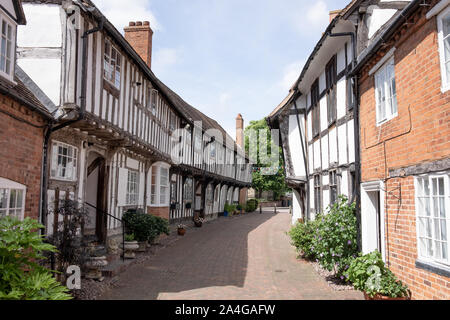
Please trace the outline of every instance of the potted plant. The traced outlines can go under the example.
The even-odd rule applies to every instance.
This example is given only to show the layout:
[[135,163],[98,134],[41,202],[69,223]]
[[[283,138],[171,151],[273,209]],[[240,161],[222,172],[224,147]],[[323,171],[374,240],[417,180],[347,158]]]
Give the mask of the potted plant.
[[142,211],[128,211],[124,214],[123,219],[127,232],[134,235],[134,240],[138,241],[139,248],[137,251],[141,252],[145,252],[147,249],[147,243],[150,238],[154,237],[155,229],[155,225],[153,220],[153,216],[147,214]]
[[225,203],[224,208],[224,217],[227,217],[230,212],[230,210],[229,212],[230,207],[228,203]]
[[411,293],[407,287],[386,267],[379,252],[376,251],[369,254],[361,256],[353,260],[345,274],[347,278],[353,285],[355,289],[363,291],[366,300],[411,300]]
[[194,219],[194,223],[196,227],[202,227],[203,223],[204,223],[204,219],[200,217],[198,217]]
[[134,234],[127,234],[125,235],[124,254],[124,258],[129,259],[133,259],[137,256],[135,256],[135,252],[139,247],[139,245],[135,238]]
[[179,224],[177,227],[177,229],[178,235],[183,236],[185,235],[186,231],[186,226],[182,224]]

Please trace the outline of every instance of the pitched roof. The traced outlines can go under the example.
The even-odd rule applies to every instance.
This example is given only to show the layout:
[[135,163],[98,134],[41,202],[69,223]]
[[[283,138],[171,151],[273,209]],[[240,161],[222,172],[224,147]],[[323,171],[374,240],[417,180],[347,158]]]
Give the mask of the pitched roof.
[[[135,61],[156,87],[159,91],[172,105],[189,123],[193,124],[194,121],[202,121],[204,130],[213,129],[217,129],[224,135],[224,139],[228,138],[234,141],[217,121],[210,118],[189,104],[160,80],[155,75],[149,67],[136,52],[132,46],[128,43],[124,37],[108,19],[103,14],[95,5],[91,0],[84,0],[84,4],[96,9],[93,10],[89,10],[97,20],[103,19],[104,27],[109,33]],[[53,3],[57,0],[42,0],[45,1],[49,1]],[[28,2],[33,0],[24,0]]]

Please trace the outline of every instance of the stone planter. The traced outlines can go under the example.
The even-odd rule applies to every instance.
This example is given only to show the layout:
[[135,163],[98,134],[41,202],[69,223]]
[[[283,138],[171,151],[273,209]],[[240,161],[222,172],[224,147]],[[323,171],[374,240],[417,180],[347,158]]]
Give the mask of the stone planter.
[[177,232],[178,230],[178,235],[183,236],[185,235],[186,231],[186,229],[182,228],[178,228]]
[[85,266],[88,270],[86,275],[86,279],[92,279],[100,281],[101,281],[105,278],[102,275],[102,268],[109,264],[108,263],[106,256],[102,256],[100,257],[90,257],[88,261],[85,264]]
[[123,254],[125,259],[133,259],[136,257],[135,252],[135,251],[139,249],[139,245],[137,241],[131,241],[127,242],[126,240],[124,248],[124,252]]

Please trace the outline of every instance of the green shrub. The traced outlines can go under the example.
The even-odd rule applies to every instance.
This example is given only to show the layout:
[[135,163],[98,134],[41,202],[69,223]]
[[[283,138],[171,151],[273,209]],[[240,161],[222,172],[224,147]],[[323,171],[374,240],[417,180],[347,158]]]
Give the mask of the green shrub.
[[254,212],[258,207],[258,200],[254,199],[251,199],[247,201],[245,210],[248,212]]
[[288,233],[292,241],[292,245],[294,245],[297,249],[299,251],[303,254],[305,258],[314,259],[315,257],[315,253],[313,245],[313,241],[316,236],[318,220],[313,220],[315,221],[311,221],[304,223],[297,223]]
[[409,296],[409,289],[399,280],[395,276],[385,265],[379,252],[376,251],[357,258],[352,261],[349,268],[345,274],[347,281],[351,282],[355,288],[355,289],[363,291],[373,298],[377,294],[379,294],[393,298],[405,297]]
[[348,199],[344,196],[340,196],[334,205],[332,205],[328,214],[318,217],[317,233],[313,240],[312,246],[316,258],[322,267],[330,271],[334,270],[338,276],[343,276],[343,272],[348,269],[350,262],[356,257],[358,252],[357,241],[357,223],[355,213],[355,204],[348,205]]
[[54,246],[43,242],[43,237],[36,231],[44,227],[28,217],[22,221],[15,218],[8,217],[0,218],[0,299],[27,300],[68,300],[72,298],[66,287],[61,285],[53,276],[52,272],[39,264],[44,258],[44,252],[55,252],[56,250]]
[[127,232],[134,234],[136,240],[140,242],[148,241],[151,242],[157,237],[161,234],[165,233],[166,234],[170,233],[168,220],[148,214],[144,213],[141,211],[129,211],[124,214],[123,219]]

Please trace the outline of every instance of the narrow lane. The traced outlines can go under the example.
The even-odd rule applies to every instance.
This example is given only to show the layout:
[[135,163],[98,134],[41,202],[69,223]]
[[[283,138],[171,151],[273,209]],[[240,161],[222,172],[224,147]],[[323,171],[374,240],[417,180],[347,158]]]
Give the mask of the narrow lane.
[[286,210],[276,214],[272,212],[254,213],[243,216],[230,218],[221,218],[216,221],[206,224],[200,229],[187,233],[185,237],[176,242],[171,246],[162,250],[155,256],[143,264],[130,267],[120,278],[115,287],[106,292],[100,299],[130,299],[145,300],[149,299],[224,300],[247,300],[262,299],[275,300],[330,299],[362,299],[362,294],[354,291],[333,291],[317,273],[309,263],[296,259],[295,249],[291,246],[286,232],[289,228],[290,216]]

